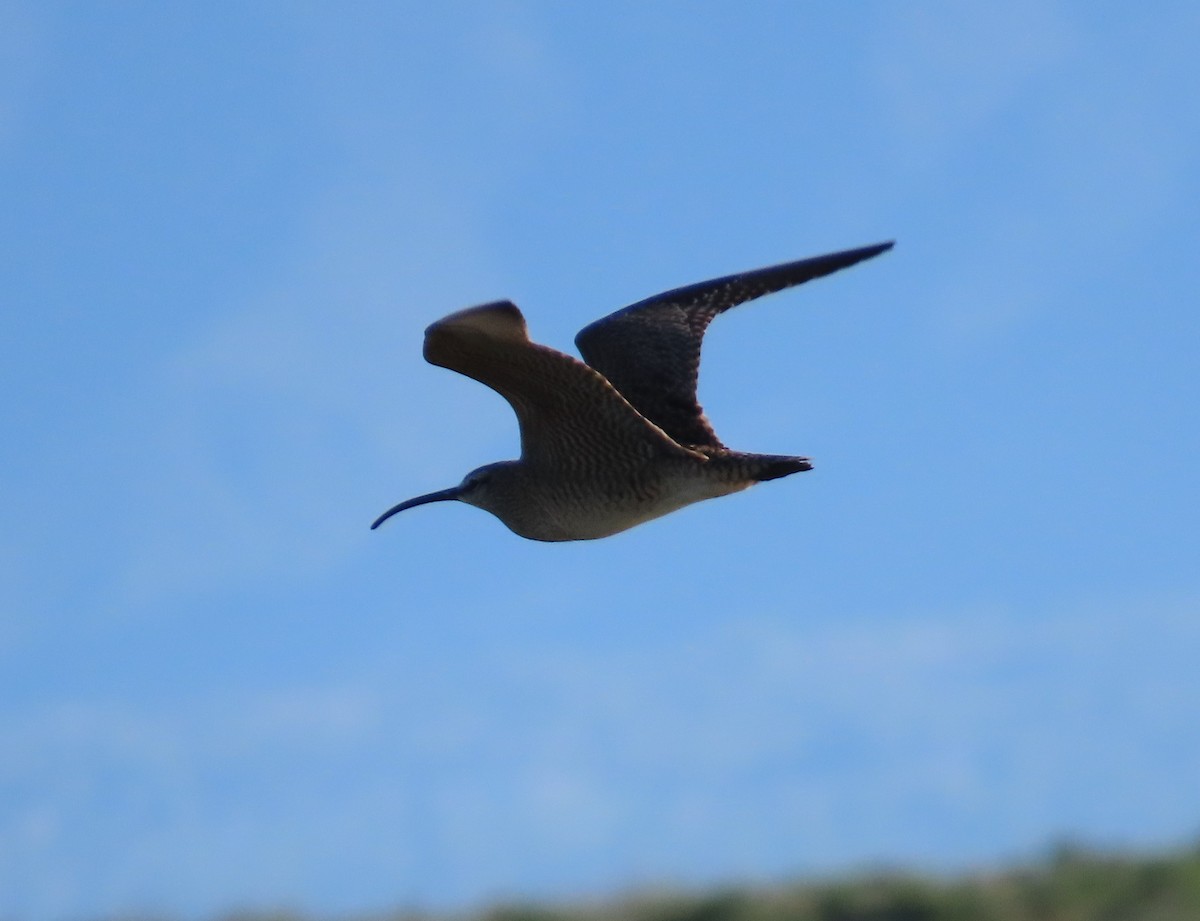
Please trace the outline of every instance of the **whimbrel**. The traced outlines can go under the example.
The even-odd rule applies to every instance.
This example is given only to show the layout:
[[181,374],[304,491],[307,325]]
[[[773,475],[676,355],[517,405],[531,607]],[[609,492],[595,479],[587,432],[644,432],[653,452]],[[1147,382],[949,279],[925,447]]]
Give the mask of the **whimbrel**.
[[529,340],[523,315],[511,301],[499,301],[456,312],[427,327],[423,353],[427,361],[471,377],[498,392],[513,406],[521,432],[521,458],[486,465],[469,473],[458,486],[410,499],[389,509],[370,526],[374,529],[399,511],[435,501],[456,500],[488,510],[519,536],[540,541],[586,540],[609,536],[693,503],[743,490],[754,484],[811,469],[807,457],[743,453],[727,448],[719,439],[697,401],[696,392],[702,340],[711,319],[729,308],[834,272],[887,251],[892,241],[723,277],[672,290],[631,305],[585,327],[574,340],[586,363]]

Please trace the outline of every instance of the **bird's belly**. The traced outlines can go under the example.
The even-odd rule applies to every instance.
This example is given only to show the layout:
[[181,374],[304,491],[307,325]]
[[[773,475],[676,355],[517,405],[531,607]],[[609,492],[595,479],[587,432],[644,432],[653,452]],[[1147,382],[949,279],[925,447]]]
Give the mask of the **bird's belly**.
[[748,486],[748,482],[716,482],[704,476],[685,475],[663,478],[651,485],[630,488],[615,495],[589,494],[590,490],[572,495],[570,490],[561,490],[557,496],[547,496],[538,505],[538,514],[525,522],[504,522],[516,533],[526,538],[552,542],[596,539],[610,536],[700,501],[740,491]]

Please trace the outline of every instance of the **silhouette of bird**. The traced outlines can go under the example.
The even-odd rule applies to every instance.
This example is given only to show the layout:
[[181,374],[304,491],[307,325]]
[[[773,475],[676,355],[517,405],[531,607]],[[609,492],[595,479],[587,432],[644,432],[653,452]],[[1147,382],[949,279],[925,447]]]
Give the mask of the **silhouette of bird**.
[[518,536],[541,541],[587,540],[609,536],[693,503],[743,490],[754,484],[811,469],[806,457],[744,453],[727,448],[718,438],[696,398],[702,336],[715,316],[735,306],[840,270],[889,250],[892,241],[722,277],[672,290],[631,305],[585,327],[574,340],[586,364],[529,339],[523,314],[511,301],[499,301],[456,312],[432,324],[425,332],[424,355],[427,361],[471,377],[500,393],[514,408],[521,432],[521,458],[485,465],[469,473],[458,486],[409,499],[387,510],[371,526],[372,530],[398,512],[427,503],[456,500],[490,511]]

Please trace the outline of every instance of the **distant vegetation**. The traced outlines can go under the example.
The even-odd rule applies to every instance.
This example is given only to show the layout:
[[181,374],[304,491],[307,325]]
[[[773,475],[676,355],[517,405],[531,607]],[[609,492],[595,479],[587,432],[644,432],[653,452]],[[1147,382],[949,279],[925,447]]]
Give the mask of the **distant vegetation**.
[[[705,894],[648,895],[582,905],[513,905],[464,917],[411,914],[381,915],[357,921],[1200,921],[1200,846],[1188,851],[1153,857],[1115,856],[1062,847],[1041,864],[1000,873],[943,879],[901,874],[881,874],[768,888],[732,888]],[[235,921],[301,921],[277,915],[239,915]]]

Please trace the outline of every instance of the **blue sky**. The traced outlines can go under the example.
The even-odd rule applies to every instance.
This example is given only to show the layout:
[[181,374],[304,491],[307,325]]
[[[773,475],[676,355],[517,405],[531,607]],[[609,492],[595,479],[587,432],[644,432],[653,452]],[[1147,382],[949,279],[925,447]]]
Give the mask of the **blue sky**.
[[[774,879],[880,864],[949,870],[1032,856],[1062,836],[1118,846],[1165,847],[1200,834],[1200,370],[1200,209],[1200,11],[1187,3],[1045,2],[842,4],[7,4],[0,8],[0,384],[4,391],[0,475],[0,917],[35,921],[150,910],[193,919],[238,907],[343,912],[411,905],[454,909],[501,897],[555,898],[655,885]],[[585,323],[654,292],[730,272],[895,237],[897,249],[877,260],[720,317],[707,339],[700,396],[724,441],[743,450],[811,455],[815,471],[687,510],[602,542],[525,543],[481,511],[453,503],[412,510],[373,534],[367,524],[396,500],[454,484],[470,468],[517,453],[516,420],[486,388],[421,361],[422,328],[449,311],[503,297],[523,306],[535,339],[565,349]]]

